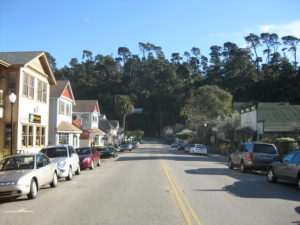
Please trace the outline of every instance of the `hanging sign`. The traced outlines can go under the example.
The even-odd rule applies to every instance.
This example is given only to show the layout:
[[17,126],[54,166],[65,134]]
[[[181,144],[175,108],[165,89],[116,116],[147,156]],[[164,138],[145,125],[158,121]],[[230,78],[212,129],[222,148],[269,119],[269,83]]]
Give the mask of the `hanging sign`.
[[39,115],[33,114],[29,114],[29,122],[32,123],[36,123],[40,124],[41,122],[41,116]]

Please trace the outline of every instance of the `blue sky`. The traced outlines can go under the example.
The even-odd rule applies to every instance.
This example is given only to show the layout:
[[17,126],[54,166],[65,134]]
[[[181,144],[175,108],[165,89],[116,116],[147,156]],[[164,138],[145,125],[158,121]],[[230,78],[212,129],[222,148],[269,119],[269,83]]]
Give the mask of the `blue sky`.
[[215,45],[222,46],[224,42],[231,41],[243,48],[246,44],[243,38],[250,33],[274,32],[280,35],[293,35],[300,38],[300,0],[254,0],[250,1],[238,0],[155,0],[148,1],[140,0],[56,0],[46,1],[38,0],[0,0],[0,51],[30,51],[41,50],[50,52],[56,59],[59,68],[69,63],[71,58],[76,57],[80,60],[84,49],[92,51],[94,55],[99,54],[117,56],[117,47],[128,47],[134,55],[139,53],[138,42],[149,42],[161,47],[168,59],[173,52],[178,52],[183,55],[184,51],[188,51],[193,47],[199,47],[202,54],[208,56],[210,46]]

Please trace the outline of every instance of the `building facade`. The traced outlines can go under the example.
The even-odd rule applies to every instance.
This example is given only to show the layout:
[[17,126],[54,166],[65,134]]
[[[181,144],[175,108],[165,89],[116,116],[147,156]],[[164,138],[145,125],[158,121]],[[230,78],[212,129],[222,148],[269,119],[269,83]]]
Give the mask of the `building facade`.
[[80,146],[89,146],[93,145],[98,146],[103,146],[104,144],[105,136],[105,132],[99,129],[98,124],[98,122],[100,114],[100,109],[97,100],[76,100],[76,102],[73,111],[73,120],[79,121],[80,125],[80,127],[83,132],[80,137]]
[[[48,62],[47,58],[44,52],[0,52],[0,138],[0,156],[4,156],[18,151],[29,152],[39,151],[42,147],[48,144],[49,104],[50,86],[56,84],[56,81]],[[13,92],[16,96],[16,100],[12,108],[8,96]],[[12,153],[10,150],[12,140]],[[10,118],[13,112],[13,119]],[[10,139],[12,134],[13,140]]]
[[50,94],[50,103],[49,134],[49,145],[65,144],[69,144],[76,148],[80,146],[80,134],[82,133],[81,129],[72,124],[72,119],[73,105],[75,105],[75,101],[72,89],[69,81],[65,80],[58,80],[56,85],[51,87]]

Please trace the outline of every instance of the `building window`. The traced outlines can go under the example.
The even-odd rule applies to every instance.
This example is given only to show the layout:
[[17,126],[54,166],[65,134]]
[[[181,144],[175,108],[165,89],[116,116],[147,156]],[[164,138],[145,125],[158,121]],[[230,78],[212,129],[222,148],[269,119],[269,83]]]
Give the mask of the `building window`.
[[8,75],[8,81],[7,79],[8,83],[8,89],[13,90],[17,89],[16,88],[16,72],[9,72]]
[[11,142],[11,124],[6,124],[5,131],[5,146],[10,146]]
[[43,82],[38,80],[37,95],[37,99],[38,101],[46,103],[47,93],[47,84]]
[[23,82],[23,94],[25,97],[32,98],[33,100],[34,96],[34,79],[33,77],[28,75],[24,73]]
[[69,142],[69,134],[67,133],[58,133],[59,140],[59,144],[68,144]]
[[97,122],[98,120],[97,121],[97,116],[93,116],[93,122]]
[[0,105],[3,105],[3,90],[0,90]]
[[31,125],[22,125],[22,147],[32,147],[33,145],[33,126]]
[[66,104],[66,114],[67,116],[71,116],[70,104]]
[[89,122],[89,115],[87,114],[83,114],[82,116],[81,114],[82,122],[86,123]]
[[37,126],[36,129],[36,146],[44,146],[45,144],[45,127]]
[[64,115],[65,113],[65,103],[63,101],[59,101],[59,113],[60,115]]

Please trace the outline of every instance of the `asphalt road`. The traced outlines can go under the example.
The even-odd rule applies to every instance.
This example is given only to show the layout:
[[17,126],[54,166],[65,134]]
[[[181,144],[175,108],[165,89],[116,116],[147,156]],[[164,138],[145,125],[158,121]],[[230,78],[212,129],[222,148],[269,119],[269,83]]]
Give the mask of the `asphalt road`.
[[225,157],[216,155],[207,156],[199,156],[189,155],[161,144],[148,142],[132,152],[121,153],[117,159],[106,159],[99,168],[92,170],[85,170],[78,176],[74,176],[72,181],[61,180],[56,188],[45,187],[40,190],[35,200],[28,200],[24,197],[11,201],[0,201],[0,225],[16,225],[20,224],[41,225],[47,224],[64,225],[74,224],[87,225],[99,224],[104,225],[203,225],[255,225],[277,225],[300,224],[300,193],[295,185],[284,182],[277,184],[268,184],[264,175],[259,173],[252,173],[242,174],[237,170],[231,170],[227,169]]

